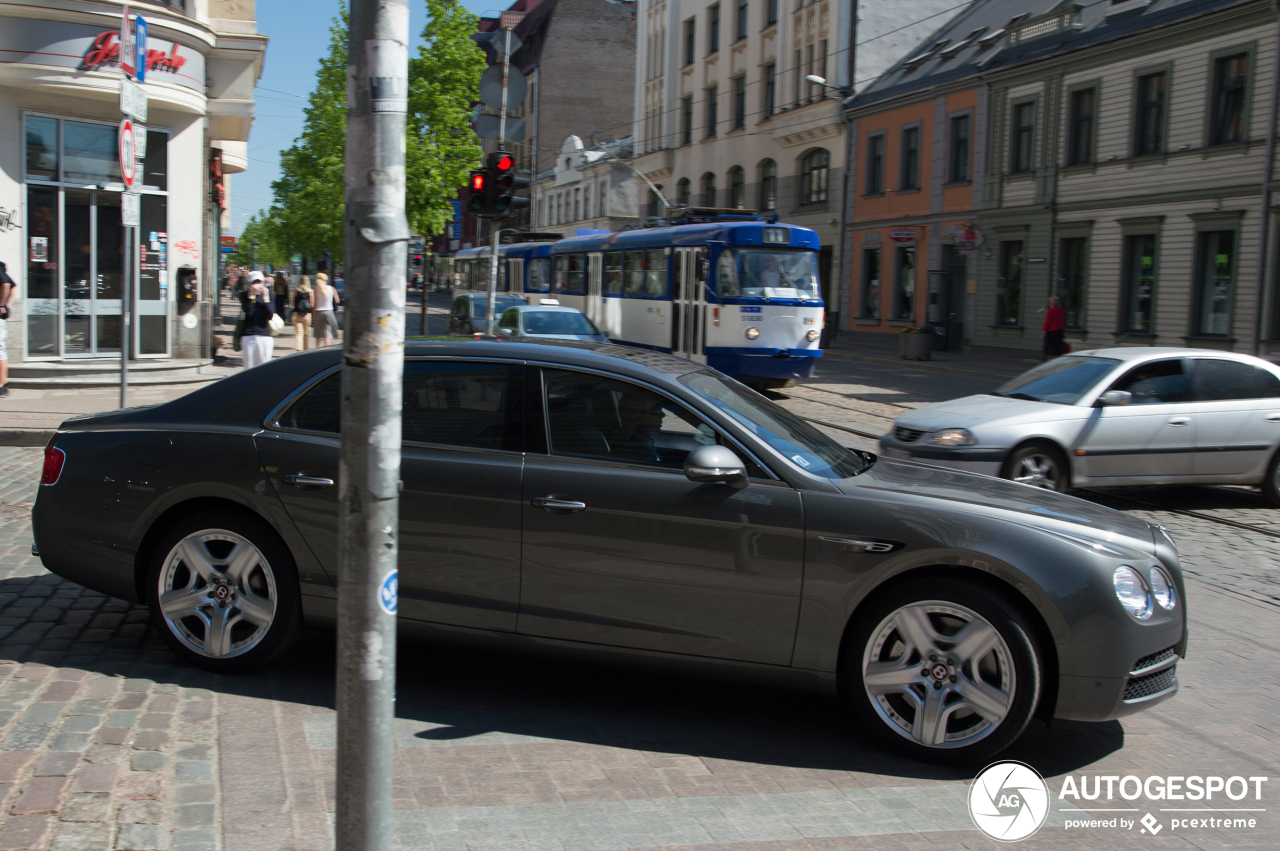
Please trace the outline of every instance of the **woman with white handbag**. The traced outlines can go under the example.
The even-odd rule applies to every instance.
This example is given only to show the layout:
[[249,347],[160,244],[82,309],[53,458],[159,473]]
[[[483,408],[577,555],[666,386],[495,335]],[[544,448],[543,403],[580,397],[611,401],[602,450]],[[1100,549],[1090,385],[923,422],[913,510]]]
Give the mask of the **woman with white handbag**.
[[253,270],[249,275],[249,288],[242,298],[244,308],[243,329],[241,336],[241,345],[245,369],[267,362],[272,358],[274,346],[273,334],[284,327],[283,319],[273,310],[271,290],[265,285],[263,273]]

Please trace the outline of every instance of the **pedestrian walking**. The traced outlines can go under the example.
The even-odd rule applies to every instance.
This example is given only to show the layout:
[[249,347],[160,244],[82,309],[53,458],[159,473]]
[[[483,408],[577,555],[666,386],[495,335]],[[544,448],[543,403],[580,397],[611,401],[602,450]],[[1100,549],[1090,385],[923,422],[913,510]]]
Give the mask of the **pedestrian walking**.
[[313,346],[307,334],[312,326],[312,306],[313,292],[308,275],[302,275],[293,295],[292,314],[292,319],[295,335],[295,351],[302,351]]
[[9,396],[10,392],[7,386],[7,375],[8,371],[7,356],[7,321],[10,316],[10,306],[15,293],[16,285],[12,278],[8,277],[6,265],[0,261],[0,398]]
[[328,274],[321,272],[316,275],[316,284],[314,293],[313,334],[318,346],[328,346],[337,341],[337,324],[335,309],[340,303],[340,299],[335,288],[329,284]]
[[275,303],[275,313],[281,317],[282,321],[287,318],[287,314],[289,291],[289,283],[287,278],[282,271],[277,271],[274,276],[273,287],[273,291]]
[[254,271],[249,274],[249,284],[246,294],[241,298],[245,313],[241,342],[244,365],[246,369],[265,363],[273,357],[274,340],[270,321],[276,315],[273,309],[271,291],[266,284],[262,272]]
[[1044,336],[1043,351],[1046,360],[1064,355],[1065,342],[1066,312],[1060,305],[1060,299],[1055,296],[1049,299],[1049,306],[1046,310],[1043,325]]

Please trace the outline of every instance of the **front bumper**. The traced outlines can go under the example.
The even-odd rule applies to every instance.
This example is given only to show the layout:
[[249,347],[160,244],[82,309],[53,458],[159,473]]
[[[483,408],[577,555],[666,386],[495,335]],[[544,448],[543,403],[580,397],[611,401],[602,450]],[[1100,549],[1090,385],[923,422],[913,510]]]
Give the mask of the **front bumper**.
[[1172,646],[1164,650],[1135,661],[1133,668],[1127,677],[1094,677],[1060,676],[1059,681],[1059,694],[1054,717],[1067,720],[1092,721],[1106,721],[1120,718],[1151,707],[1173,697],[1178,692],[1177,663],[1181,660]]
[[978,446],[962,447],[947,447],[924,443],[906,443],[898,440],[891,434],[886,434],[879,439],[881,454],[888,458],[910,459],[937,466],[946,467],[972,473],[998,477],[1006,453],[1004,449]]

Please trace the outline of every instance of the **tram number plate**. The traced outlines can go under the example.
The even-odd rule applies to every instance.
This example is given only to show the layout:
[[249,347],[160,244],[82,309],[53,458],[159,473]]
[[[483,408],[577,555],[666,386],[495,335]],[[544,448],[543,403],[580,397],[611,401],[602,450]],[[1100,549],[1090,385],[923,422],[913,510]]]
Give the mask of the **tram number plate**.
[[887,458],[903,460],[910,460],[912,456],[909,451],[888,447],[883,447],[881,453],[882,455]]

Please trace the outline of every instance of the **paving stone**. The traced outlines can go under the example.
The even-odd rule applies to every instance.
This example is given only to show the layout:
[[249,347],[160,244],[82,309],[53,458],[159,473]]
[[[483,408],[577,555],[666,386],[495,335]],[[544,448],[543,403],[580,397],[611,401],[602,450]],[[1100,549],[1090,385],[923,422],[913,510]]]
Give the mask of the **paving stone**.
[[45,815],[16,815],[9,818],[0,828],[0,851],[10,851],[10,849],[36,849],[43,845],[51,827],[51,818]]
[[155,800],[132,800],[122,802],[117,813],[117,821],[121,823],[160,824],[165,823],[165,809],[161,801]]
[[104,822],[109,816],[112,802],[110,793],[84,793],[80,794],[72,793],[64,797],[64,804],[59,816],[60,820],[78,822]]
[[177,830],[173,835],[173,843],[170,851],[218,851],[219,846],[218,839],[219,834],[212,830]]
[[80,768],[74,776],[71,789],[72,792],[84,792],[88,793],[111,792],[114,787],[114,782],[118,772],[117,765],[87,765]]
[[167,763],[167,759],[163,754],[152,751],[141,751],[135,753],[132,758],[132,769],[135,771],[157,771],[163,769]]
[[203,762],[181,762],[176,765],[177,770],[176,777],[179,782],[208,782],[214,779],[212,763]]
[[177,828],[213,827],[215,818],[215,808],[213,804],[188,804],[178,806],[174,823]]
[[28,814],[55,813],[60,810],[62,802],[62,794],[68,783],[68,777],[32,777],[22,784],[20,793],[10,809],[15,814]]
[[34,776],[63,776],[70,775],[79,763],[80,755],[76,753],[50,753],[41,759],[34,770]]
[[97,822],[58,821],[54,826],[49,845],[49,851],[101,851],[110,847],[112,827],[109,823]]
[[157,824],[120,824],[116,840],[116,848],[122,851],[168,851],[170,835],[168,830]]

